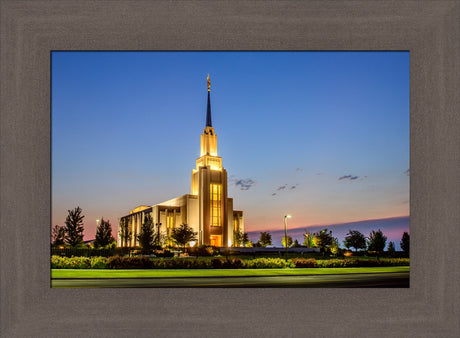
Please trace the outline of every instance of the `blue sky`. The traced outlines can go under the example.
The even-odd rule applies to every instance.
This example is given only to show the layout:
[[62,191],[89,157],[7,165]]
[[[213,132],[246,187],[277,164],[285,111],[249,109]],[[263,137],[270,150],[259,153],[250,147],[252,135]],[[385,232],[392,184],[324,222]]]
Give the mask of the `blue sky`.
[[52,52],[52,224],[63,225],[68,210],[80,205],[85,215],[85,239],[94,238],[96,219],[103,216],[116,226],[119,218],[140,204],[152,205],[190,192],[190,176],[200,149],[200,136],[205,124],[206,102],[206,75],[210,74],[213,125],[218,138],[218,151],[229,174],[229,196],[234,198],[234,207],[245,212],[246,231],[276,230],[282,228],[284,214],[291,212],[290,227],[349,222],[409,215],[409,52]]

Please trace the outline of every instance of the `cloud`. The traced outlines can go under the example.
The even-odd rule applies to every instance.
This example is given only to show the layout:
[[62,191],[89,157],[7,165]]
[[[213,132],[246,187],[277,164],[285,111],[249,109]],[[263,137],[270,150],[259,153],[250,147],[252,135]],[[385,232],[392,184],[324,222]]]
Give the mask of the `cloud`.
[[278,195],[276,193],[272,193],[271,196],[273,196]]
[[250,179],[239,179],[234,181],[236,182],[234,183],[237,188],[238,186],[240,190],[248,190],[256,183],[254,180]]
[[348,175],[346,175],[341,177],[337,180],[349,179],[347,180],[355,180],[359,178],[358,176]]
[[410,169],[411,168],[407,169],[404,173],[406,176],[410,176]]
[[304,170],[301,168],[296,168],[296,171],[301,172]]
[[[290,185],[290,186],[287,184],[283,184],[285,185],[279,186],[276,190],[276,191],[291,190],[296,189],[296,187],[300,184],[298,183],[294,184],[296,185]],[[275,194],[277,194],[275,193],[273,194],[271,195],[273,196]]]

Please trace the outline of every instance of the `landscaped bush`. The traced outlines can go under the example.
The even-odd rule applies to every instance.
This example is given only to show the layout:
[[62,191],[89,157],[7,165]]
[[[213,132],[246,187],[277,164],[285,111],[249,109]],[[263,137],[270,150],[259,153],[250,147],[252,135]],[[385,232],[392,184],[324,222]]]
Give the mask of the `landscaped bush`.
[[162,258],[170,257],[174,257],[174,253],[168,250],[157,250],[159,251],[155,251],[154,253],[156,257],[164,257]]
[[195,257],[185,258],[158,258],[150,259],[147,257],[127,257],[115,256],[107,258],[105,257],[64,257],[53,255],[51,258],[51,268],[58,269],[102,269],[106,268],[115,269],[195,269],[222,268],[250,268],[254,269],[261,268],[316,268],[360,267],[399,266],[409,266],[411,261],[407,258],[392,258],[368,259],[358,258],[336,259],[316,260],[313,258],[296,258],[286,261],[280,258],[258,258],[252,259],[228,258],[220,257],[216,258],[206,257],[199,258]]
[[391,266],[410,266],[410,260],[402,258],[382,258],[380,259],[339,259],[321,260],[317,260],[317,266],[320,268],[325,268],[348,267],[368,267]]
[[287,261],[283,259],[279,258],[254,258],[256,259],[244,260],[243,263],[243,268],[293,268],[295,267],[294,263],[290,260]]
[[190,256],[213,256],[217,254],[218,254],[218,250],[214,247],[210,246],[202,245],[200,246],[187,248],[187,252],[188,252]]
[[231,268],[236,269],[243,268],[243,262],[241,259],[237,258],[225,258],[227,259],[221,258],[214,258],[211,260],[211,264],[213,268]]
[[161,269],[204,269],[212,267],[211,263],[209,259],[189,258],[167,258],[163,259],[151,259],[152,268]]
[[93,269],[106,269],[107,267],[108,262],[109,258],[105,257],[91,257],[91,262],[90,262],[92,270]]
[[66,269],[84,269],[91,268],[91,259],[87,257],[63,257],[55,255],[51,257],[51,268]]
[[114,269],[137,269],[152,268],[152,265],[148,257],[129,257],[113,256],[108,258],[107,268]]
[[293,264],[294,264],[296,268],[315,268],[317,267],[317,263],[315,259],[313,258],[295,258],[291,259],[291,260]]

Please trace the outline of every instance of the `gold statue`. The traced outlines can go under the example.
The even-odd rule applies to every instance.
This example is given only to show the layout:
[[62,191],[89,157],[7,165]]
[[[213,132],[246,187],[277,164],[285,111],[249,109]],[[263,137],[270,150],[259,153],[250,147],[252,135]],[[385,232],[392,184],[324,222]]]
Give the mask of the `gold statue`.
[[209,74],[208,72],[207,81],[207,86],[209,92],[210,90],[211,83],[210,80]]

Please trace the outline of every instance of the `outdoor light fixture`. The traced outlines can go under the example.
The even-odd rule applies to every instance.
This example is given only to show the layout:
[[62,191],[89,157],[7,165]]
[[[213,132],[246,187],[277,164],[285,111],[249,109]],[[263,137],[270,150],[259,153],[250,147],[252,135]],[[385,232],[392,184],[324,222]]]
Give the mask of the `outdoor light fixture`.
[[292,216],[288,214],[289,215],[285,215],[284,218],[285,234],[285,260],[287,260],[287,241],[288,243],[287,238],[287,218],[291,218]]

